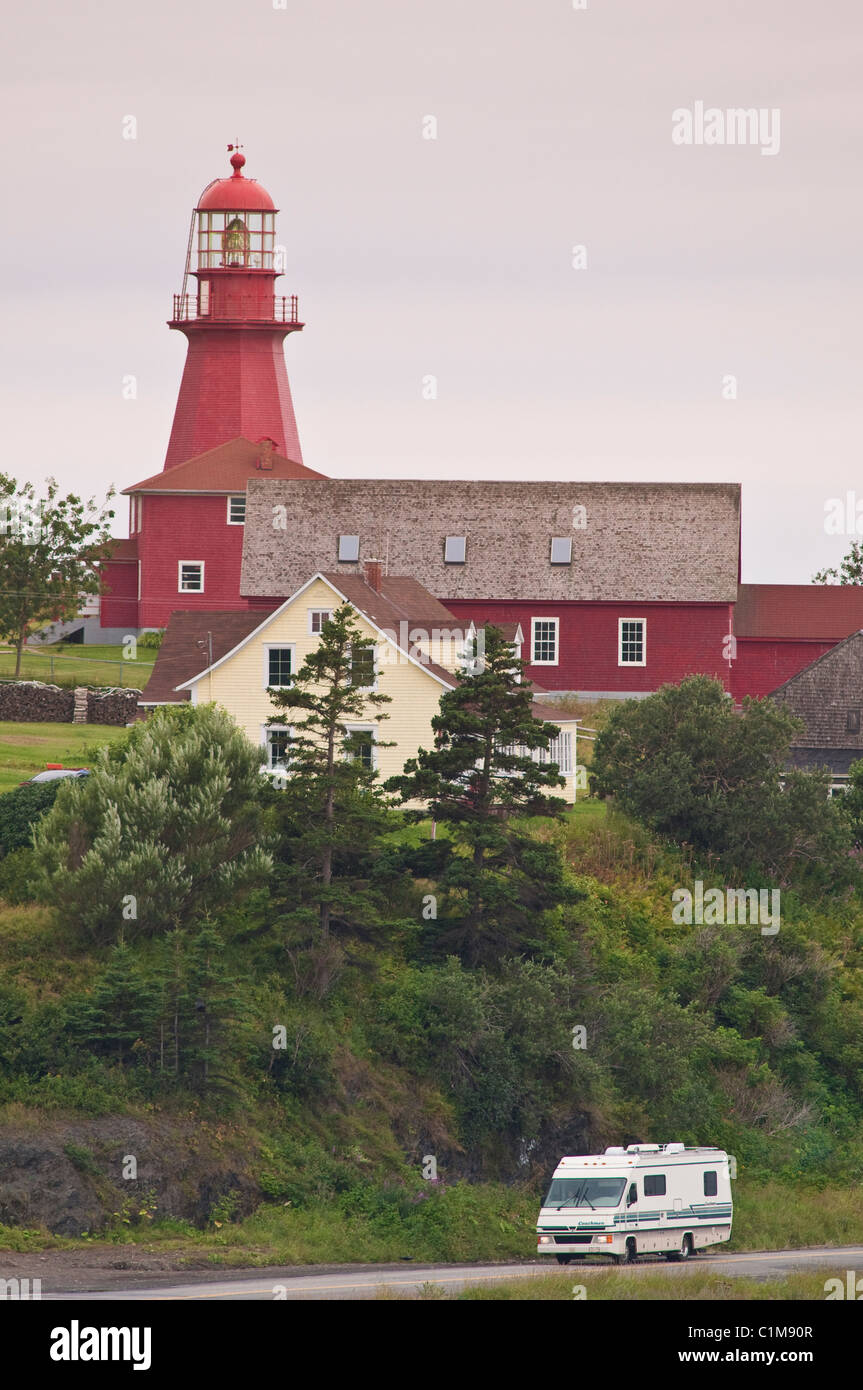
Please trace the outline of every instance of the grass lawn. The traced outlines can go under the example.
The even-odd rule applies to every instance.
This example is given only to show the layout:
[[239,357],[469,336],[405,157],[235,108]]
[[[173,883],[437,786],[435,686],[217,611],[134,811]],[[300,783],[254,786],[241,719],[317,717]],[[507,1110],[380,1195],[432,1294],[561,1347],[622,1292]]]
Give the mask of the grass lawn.
[[0,722],[0,793],[12,790],[22,781],[42,770],[47,762],[62,763],[68,766],[87,766],[94,750],[122,737],[126,731],[123,727],[95,725],[75,725],[64,723],[24,723]]
[[[85,685],[143,688],[150,676],[156,655],[156,651],[139,648],[137,659],[133,661],[124,658],[122,645],[111,645],[58,644],[41,648],[30,647],[26,650],[22,659],[21,678],[66,686]],[[0,678],[13,678],[15,670],[15,651],[7,647],[0,647]]]

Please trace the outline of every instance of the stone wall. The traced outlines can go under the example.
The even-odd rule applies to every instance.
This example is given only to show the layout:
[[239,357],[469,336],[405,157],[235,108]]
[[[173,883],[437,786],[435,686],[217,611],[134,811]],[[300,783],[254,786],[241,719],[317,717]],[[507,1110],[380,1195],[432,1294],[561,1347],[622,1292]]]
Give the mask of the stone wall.
[[[17,722],[71,722],[73,716],[74,690],[33,681],[0,682],[0,721]],[[124,725],[135,717],[141,690],[89,689],[87,700],[87,723]]]

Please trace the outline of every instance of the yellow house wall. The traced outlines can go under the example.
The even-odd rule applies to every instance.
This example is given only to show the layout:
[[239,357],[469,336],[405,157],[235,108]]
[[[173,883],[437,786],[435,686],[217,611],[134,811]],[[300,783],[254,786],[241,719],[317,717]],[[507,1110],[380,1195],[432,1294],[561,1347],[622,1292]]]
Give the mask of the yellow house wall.
[[[335,609],[340,600],[324,581],[318,580],[239,651],[193,687],[192,698],[198,703],[216,702],[226,709],[255,745],[263,744],[267,719],[279,713],[281,722],[289,723],[290,714],[277,711],[267,695],[266,649],[269,645],[294,647],[292,670],[298,671],[308,654],[319,645],[319,634],[310,634],[308,613],[312,609]],[[372,706],[358,722],[376,726],[379,739],[396,745],[377,749],[376,764],[381,780],[401,772],[406,760],[416,755],[419,748],[432,746],[431,718],[437,713],[443,687],[426,672],[402,656],[396,662],[394,650],[389,644],[382,644],[375,628],[355,609],[353,616],[364,635],[378,642],[378,693],[390,696],[392,702],[376,710]]]
[[[267,719],[278,713],[282,723],[289,723],[290,714],[277,711],[267,695],[267,649],[270,645],[294,647],[292,670],[298,671],[308,655],[319,643],[319,635],[309,632],[309,610],[337,608],[340,599],[324,581],[318,579],[245,646],[192,687],[192,699],[197,703],[215,702],[224,707],[255,745],[264,745]],[[401,772],[407,759],[416,756],[419,747],[433,747],[432,717],[437,713],[444,687],[428,673],[396,651],[356,609],[353,615],[362,633],[377,642],[378,693],[388,695],[392,702],[377,711],[371,706],[357,723],[374,725],[378,739],[395,745],[376,749],[376,766],[382,781]],[[570,802],[574,800],[575,776],[569,774],[564,787],[552,792]],[[573,757],[576,753],[575,724],[563,718],[560,727],[573,732]]]

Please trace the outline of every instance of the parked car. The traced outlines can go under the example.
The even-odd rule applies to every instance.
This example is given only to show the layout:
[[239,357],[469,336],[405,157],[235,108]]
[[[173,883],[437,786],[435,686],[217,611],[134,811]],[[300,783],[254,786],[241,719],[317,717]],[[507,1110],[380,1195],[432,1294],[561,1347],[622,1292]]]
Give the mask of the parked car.
[[71,777],[85,777],[91,774],[89,768],[66,768],[59,765],[47,764],[45,770],[18,784],[22,786],[45,783]]

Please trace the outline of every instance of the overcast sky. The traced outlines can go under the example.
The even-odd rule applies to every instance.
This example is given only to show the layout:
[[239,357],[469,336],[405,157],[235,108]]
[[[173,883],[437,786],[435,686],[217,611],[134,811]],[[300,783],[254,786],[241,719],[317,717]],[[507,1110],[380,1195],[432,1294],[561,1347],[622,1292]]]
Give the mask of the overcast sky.
[[[5,470],[20,478],[55,474],[64,488],[100,493],[145,478],[162,467],[184,358],[185,339],[164,326],[182,277],[190,212],[205,184],[228,173],[226,143],[243,141],[247,169],[273,194],[289,262],[279,290],[298,293],[306,330],[287,339],[287,360],[306,464],[330,475],[742,482],[744,580],[806,583],[818,566],[839,560],[851,538],[824,535],[824,502],[855,490],[861,502],[861,223],[863,6],[855,0],[587,0],[586,10],[564,0],[217,0],[46,0],[5,10],[3,231],[6,273],[0,371]],[[779,110],[779,152],[762,155],[760,144],[673,144],[673,111],[704,107]],[[124,376],[137,378],[137,400],[123,400]],[[437,378],[437,399],[423,399],[425,377]],[[573,268],[575,246],[586,247],[586,268]],[[125,117],[135,118],[137,139],[123,139]],[[125,499],[114,530],[126,535]]]

